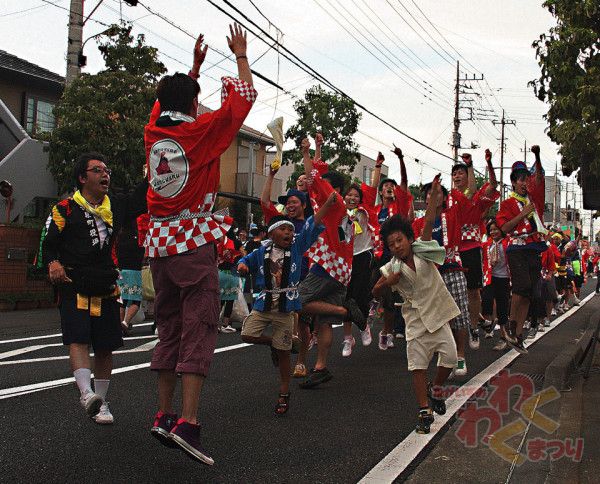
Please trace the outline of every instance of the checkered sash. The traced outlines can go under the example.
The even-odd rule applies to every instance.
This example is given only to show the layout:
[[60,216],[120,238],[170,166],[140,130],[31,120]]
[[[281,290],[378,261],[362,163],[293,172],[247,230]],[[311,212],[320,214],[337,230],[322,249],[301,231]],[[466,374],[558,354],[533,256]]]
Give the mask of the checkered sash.
[[319,265],[331,276],[345,286],[349,285],[352,267],[340,256],[330,249],[328,245],[322,237],[319,237],[316,243],[308,250],[307,254],[311,262]]
[[221,80],[222,84],[221,95],[221,103],[223,104],[229,94],[231,88],[241,96],[249,102],[254,103],[257,97],[257,91],[250,85],[246,82],[240,79],[231,77],[222,77]]
[[461,228],[461,238],[464,242],[464,240],[473,240],[477,242],[481,242],[481,238],[479,226],[475,224],[464,224]]
[[[233,219],[229,217],[228,208],[204,217],[178,218],[171,220],[150,220],[145,241],[146,257],[164,257],[181,254],[215,241],[226,234],[233,224]],[[211,212],[214,201],[214,193],[208,193],[205,198],[204,203],[198,208],[198,212]]]

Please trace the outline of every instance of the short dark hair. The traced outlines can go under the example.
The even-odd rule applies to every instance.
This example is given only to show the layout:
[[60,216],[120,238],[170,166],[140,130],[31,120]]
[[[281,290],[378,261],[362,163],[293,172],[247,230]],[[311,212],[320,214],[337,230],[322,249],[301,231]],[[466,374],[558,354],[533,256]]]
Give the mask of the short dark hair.
[[340,192],[343,193],[344,189],[345,181],[343,176],[339,173],[334,171],[330,171],[322,175],[322,179],[329,181],[329,182],[333,188],[340,188]]
[[[424,199],[426,199],[428,192],[431,190],[432,186],[432,182],[431,182],[422,186],[421,191],[423,195]],[[445,197],[449,196],[448,195],[448,191],[443,185],[441,186],[443,195]]]
[[492,225],[496,225],[497,229],[501,232],[503,236],[505,235],[500,226],[495,218],[494,219],[490,219],[486,225],[486,233],[489,237],[490,235],[491,227]]
[[162,111],[178,111],[186,114],[190,112],[193,102],[197,97],[200,91],[200,87],[197,81],[187,75],[180,73],[174,73],[176,74],[164,76],[159,82],[157,88],[157,97]]
[[391,178],[385,178],[379,182],[378,189],[378,193],[381,192],[382,189],[384,184],[387,183],[393,183],[396,187],[398,184],[395,179]]
[[350,191],[351,190],[355,190],[358,192],[359,196],[359,200],[362,204],[363,198],[363,192],[361,188],[358,184],[354,183],[352,183],[348,188],[345,193],[344,196],[346,196]]
[[462,163],[458,163],[454,165],[451,170],[451,174],[453,174],[458,170],[462,170],[466,172],[464,173],[468,173],[468,168],[466,164]]
[[510,181],[513,183],[520,179],[524,177],[527,178],[529,175],[529,171],[525,169],[520,169],[512,172],[511,171],[510,177]]
[[380,231],[380,236],[383,241],[385,248],[389,248],[388,245],[387,238],[392,234],[396,232],[401,232],[410,240],[414,240],[414,232],[411,223],[400,215],[397,214],[387,219],[381,226]]
[[90,160],[97,160],[107,164],[107,159],[104,155],[97,152],[88,152],[80,155],[77,160],[75,164],[73,173],[76,185],[79,191],[82,189],[82,185],[79,179],[80,177],[87,178],[87,173],[88,165]]

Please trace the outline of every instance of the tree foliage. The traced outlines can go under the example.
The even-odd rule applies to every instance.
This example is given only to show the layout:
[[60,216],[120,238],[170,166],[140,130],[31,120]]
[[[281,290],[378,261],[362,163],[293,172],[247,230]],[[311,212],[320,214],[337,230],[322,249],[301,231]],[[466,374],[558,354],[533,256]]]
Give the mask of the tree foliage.
[[160,75],[166,72],[166,68],[157,58],[157,50],[145,44],[144,35],[138,35],[135,39],[131,34],[131,24],[113,25],[107,32],[105,39],[98,47],[104,59],[106,68],[95,75],[83,74],[67,87],[54,112],[58,122],[51,135],[49,167],[58,184],[59,193],[70,191],[74,185],[73,172],[74,162],[81,153],[89,151],[101,152],[108,157],[110,167],[113,171],[111,182],[113,188],[127,190],[141,180],[145,156],[143,131],[155,98],[156,83]]
[[284,152],[284,163],[301,163],[302,157],[299,147],[302,139],[307,136],[314,137],[317,131],[321,131],[325,142],[322,148],[322,157],[324,161],[329,161],[332,168],[347,174],[351,173],[360,159],[357,143],[353,140],[361,117],[352,101],[337,94],[329,92],[317,85],[308,89],[303,98],[295,102],[294,108],[298,116],[297,122],[286,131],[286,139],[294,140],[297,149]]
[[549,138],[560,146],[563,173],[568,176],[579,167],[584,166],[594,173],[600,174],[600,151],[597,147],[600,143],[600,3],[596,0],[546,0],[543,4],[556,19],[557,24],[533,43],[541,69],[540,77],[530,83],[534,88],[538,98],[549,103],[550,107],[546,116],[549,126],[547,131]]

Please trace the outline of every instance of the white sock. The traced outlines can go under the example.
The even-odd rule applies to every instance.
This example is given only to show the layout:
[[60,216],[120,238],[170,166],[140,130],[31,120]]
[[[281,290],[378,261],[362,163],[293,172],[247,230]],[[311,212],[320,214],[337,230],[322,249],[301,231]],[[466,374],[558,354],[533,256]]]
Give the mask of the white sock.
[[110,380],[95,379],[94,382],[95,393],[96,393],[101,396],[104,401],[106,401],[107,391],[108,393],[109,384]]
[[81,394],[92,391],[91,384],[91,370],[87,368],[79,368],[73,372],[76,382]]

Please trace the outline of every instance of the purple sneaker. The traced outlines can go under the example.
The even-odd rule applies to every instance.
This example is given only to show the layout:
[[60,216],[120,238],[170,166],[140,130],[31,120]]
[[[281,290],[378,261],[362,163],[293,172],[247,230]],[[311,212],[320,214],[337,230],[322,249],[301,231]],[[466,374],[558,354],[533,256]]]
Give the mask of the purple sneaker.
[[180,418],[175,426],[172,430],[169,435],[173,442],[180,446],[184,450],[195,458],[208,465],[213,465],[214,461],[202,446],[200,442],[200,426],[188,422],[182,418]]
[[177,421],[177,414],[167,414],[161,411],[156,414],[153,426],[150,430],[151,434],[156,438],[164,445],[171,448],[177,447],[170,437],[170,433],[175,426]]

